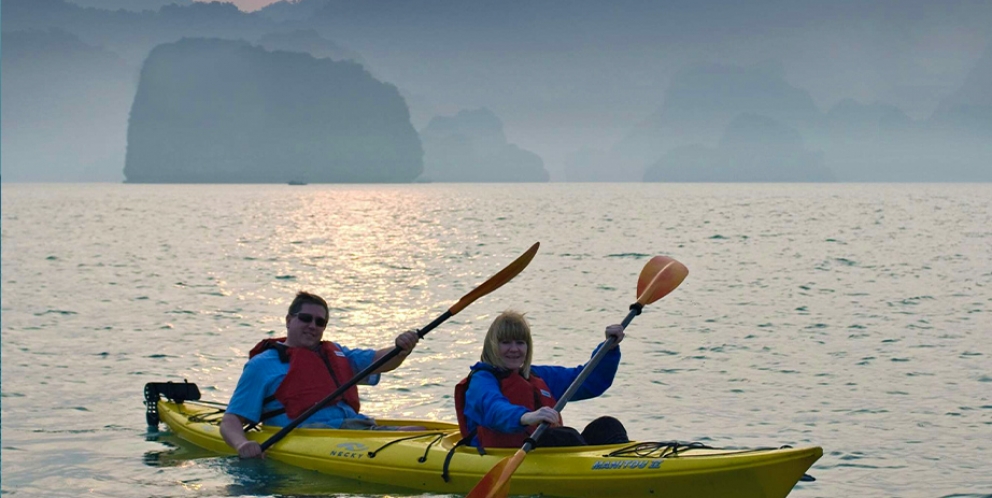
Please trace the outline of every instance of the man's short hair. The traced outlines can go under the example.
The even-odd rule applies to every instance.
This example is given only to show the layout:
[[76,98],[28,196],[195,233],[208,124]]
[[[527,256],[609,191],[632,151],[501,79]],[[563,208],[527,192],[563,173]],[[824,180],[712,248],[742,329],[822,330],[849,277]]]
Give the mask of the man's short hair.
[[290,315],[294,315],[300,312],[304,304],[315,304],[324,308],[325,312],[325,316],[329,317],[329,313],[328,306],[325,300],[317,295],[300,290],[297,294],[289,307],[288,314]]

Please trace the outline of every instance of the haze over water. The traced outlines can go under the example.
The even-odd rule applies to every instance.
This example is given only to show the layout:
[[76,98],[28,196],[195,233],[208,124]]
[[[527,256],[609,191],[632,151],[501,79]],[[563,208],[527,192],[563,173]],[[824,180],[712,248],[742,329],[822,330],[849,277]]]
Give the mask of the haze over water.
[[11,496],[135,496],[404,495],[403,489],[366,485],[303,471],[273,461],[247,462],[211,455],[145,425],[141,392],[145,382],[187,379],[198,384],[207,400],[227,401],[254,342],[284,332],[282,318],[295,290],[307,289],[324,295],[333,309],[326,337],[350,346],[383,347],[401,330],[423,326],[538,240],[543,245],[531,265],[507,286],[478,301],[428,335],[405,365],[362,393],[364,411],[374,416],[454,420],[452,388],[477,358],[488,321],[507,307],[527,312],[536,335],[535,363],[584,363],[608,324],[620,322],[634,298],[637,273],[653,254],[669,255],[685,263],[691,274],[678,290],[650,306],[629,327],[618,378],[604,397],[567,406],[564,421],[577,427],[606,412],[623,419],[633,439],[700,441],[716,447],[823,446],[825,455],[809,472],[819,480],[800,484],[790,497],[992,497],[992,344],[992,187],[988,184],[719,184],[587,184],[344,186],[73,185],[3,184],[2,192],[2,493]]

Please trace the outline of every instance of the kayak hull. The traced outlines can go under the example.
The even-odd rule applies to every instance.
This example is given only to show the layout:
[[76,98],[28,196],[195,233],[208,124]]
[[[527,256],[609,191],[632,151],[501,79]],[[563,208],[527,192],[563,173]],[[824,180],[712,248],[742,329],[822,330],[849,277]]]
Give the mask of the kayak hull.
[[[678,496],[736,498],[784,498],[814,462],[823,455],[820,447],[747,450],[678,447],[676,451],[659,443],[643,443],[637,452],[631,451],[637,443],[618,445],[534,449],[512,476],[510,494],[580,497],[622,496],[631,497]],[[491,449],[481,456],[475,448],[461,446],[452,452],[446,480],[442,475],[444,460],[460,438],[456,424],[428,421],[392,421],[379,419],[380,425],[423,426],[424,431],[386,431],[311,429],[297,429],[266,452],[267,457],[306,469],[367,482],[393,485],[436,493],[463,494],[471,490],[488,471],[501,460],[515,453],[516,449]],[[198,446],[222,454],[235,454],[220,436],[219,423],[222,411],[214,406],[191,402],[181,404],[159,400],[158,417],[178,436]],[[278,428],[264,427],[248,433],[250,439],[263,442],[277,432]]]

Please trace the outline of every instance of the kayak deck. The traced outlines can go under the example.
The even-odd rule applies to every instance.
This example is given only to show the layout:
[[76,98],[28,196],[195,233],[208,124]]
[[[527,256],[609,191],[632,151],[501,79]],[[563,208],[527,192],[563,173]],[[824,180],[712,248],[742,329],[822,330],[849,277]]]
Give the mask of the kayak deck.
[[[633,442],[628,444],[558,448],[537,448],[530,453],[513,475],[510,490],[511,494],[538,494],[567,497],[594,497],[620,494],[631,497],[684,496],[738,498],[784,498],[814,462],[823,455],[820,447],[741,450],[728,450],[676,443]],[[362,481],[393,485],[439,493],[467,493],[500,460],[513,454],[517,449],[488,449],[483,456],[475,448],[455,445],[461,439],[457,425],[444,422],[376,419],[379,425],[407,426],[414,425],[425,427],[423,431],[377,431],[299,428],[267,450],[267,457],[303,468]],[[177,435],[198,446],[222,454],[236,453],[222,439],[218,428],[224,406],[190,401],[181,404],[159,399],[157,407],[159,418]],[[263,426],[247,433],[250,439],[263,443],[280,429]],[[451,458],[444,478],[444,463],[450,452]]]

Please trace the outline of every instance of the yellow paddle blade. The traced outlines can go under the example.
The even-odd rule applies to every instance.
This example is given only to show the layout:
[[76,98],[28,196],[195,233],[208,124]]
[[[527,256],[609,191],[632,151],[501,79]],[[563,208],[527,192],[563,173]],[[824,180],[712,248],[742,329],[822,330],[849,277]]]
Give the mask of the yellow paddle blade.
[[645,306],[667,295],[681,284],[688,274],[688,270],[682,263],[667,256],[655,256],[644,266],[639,276],[637,285],[638,303]]
[[509,491],[510,479],[515,471],[523,461],[528,453],[521,448],[511,457],[504,458],[494,466],[466,496],[466,498],[507,498]]
[[534,244],[524,253],[502,270],[474,289],[464,296],[448,310],[451,315],[455,315],[470,304],[479,298],[488,294],[497,289],[511,280],[528,266],[538,250],[540,242]]

